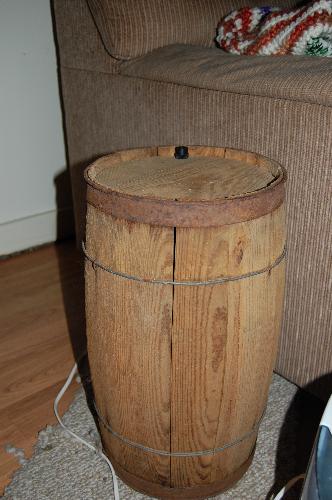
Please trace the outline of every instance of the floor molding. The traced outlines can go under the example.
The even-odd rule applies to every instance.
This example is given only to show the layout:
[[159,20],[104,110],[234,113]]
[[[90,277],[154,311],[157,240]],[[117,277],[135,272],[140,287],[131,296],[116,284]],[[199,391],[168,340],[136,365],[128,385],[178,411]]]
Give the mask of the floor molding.
[[67,207],[59,210],[55,209],[0,224],[0,255],[5,255],[20,251],[46,243],[54,242],[58,239],[64,238],[69,236],[74,233],[73,212],[72,207]]

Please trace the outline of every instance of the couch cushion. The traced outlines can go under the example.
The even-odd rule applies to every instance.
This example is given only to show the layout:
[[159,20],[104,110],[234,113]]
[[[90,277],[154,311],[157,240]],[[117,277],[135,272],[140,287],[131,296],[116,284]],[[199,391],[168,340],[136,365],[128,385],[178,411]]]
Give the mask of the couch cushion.
[[[121,59],[128,59],[143,55],[157,48],[176,43],[182,43],[206,46],[213,46],[217,25],[220,19],[234,9],[242,7],[250,3],[254,5],[265,5],[267,0],[115,0],[88,0],[89,5],[95,21],[106,48],[112,56]],[[268,4],[286,7],[294,6],[295,0],[269,0]]]
[[182,45],[172,45],[154,51],[136,60],[123,63],[120,70],[121,74],[134,77],[183,85],[194,87],[233,93],[287,99],[332,106],[332,58],[292,56],[240,56],[228,54],[219,49]]

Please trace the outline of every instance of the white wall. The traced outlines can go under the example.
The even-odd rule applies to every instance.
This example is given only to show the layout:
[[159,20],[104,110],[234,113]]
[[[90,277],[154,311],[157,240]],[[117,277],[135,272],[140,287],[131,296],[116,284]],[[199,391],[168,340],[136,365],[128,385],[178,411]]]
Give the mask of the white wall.
[[[54,179],[65,170],[65,153],[57,75],[57,68],[50,5],[48,0],[1,0],[0,5],[0,172],[1,176],[0,189],[0,254],[6,254],[56,239],[56,229],[57,211]],[[69,208],[64,206],[59,208],[65,211]]]

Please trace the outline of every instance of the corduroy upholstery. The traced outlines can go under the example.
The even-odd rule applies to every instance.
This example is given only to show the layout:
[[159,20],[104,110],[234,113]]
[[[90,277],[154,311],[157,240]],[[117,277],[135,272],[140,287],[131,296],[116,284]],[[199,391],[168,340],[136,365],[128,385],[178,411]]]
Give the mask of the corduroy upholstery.
[[[224,16],[232,10],[247,5],[246,0],[142,0],[87,0],[106,48],[113,57],[124,60],[143,55],[157,48],[176,43],[195,44],[212,47],[216,33],[217,22]],[[269,3],[289,7],[292,2],[285,0],[281,1],[275,0],[270,0]],[[256,5],[265,5],[267,0],[256,0]]]
[[304,57],[295,56],[281,57],[252,56],[242,57],[228,54],[219,49],[184,45],[171,45],[152,52],[143,57],[132,60],[121,65],[120,74],[128,76],[217,91],[256,96],[295,100],[303,102],[326,105],[332,105],[332,58]]
[[[136,60],[107,63],[107,58],[112,59],[96,37],[97,30],[91,21],[91,15],[84,0],[56,0],[54,4],[57,24],[68,148],[73,188],[78,241],[84,235],[85,189],[82,175],[83,169],[92,159],[111,151],[133,147],[179,143],[225,146],[256,151],[280,162],[287,168],[289,175],[287,191],[288,225],[288,265],[284,324],[276,370],[285,377],[320,394],[332,392],[332,334],[331,251],[332,245],[331,222],[332,214],[331,179],[332,151],[332,96],[330,79],[332,60],[304,58],[257,58],[229,56],[215,49],[177,45],[156,50]],[[78,48],[79,62],[74,56],[74,42],[67,32],[76,33],[75,44],[79,42],[78,28],[83,22],[80,16],[86,17],[82,37],[90,37],[97,61],[93,69],[92,53],[87,48],[86,67],[83,52],[89,45],[85,39]]]

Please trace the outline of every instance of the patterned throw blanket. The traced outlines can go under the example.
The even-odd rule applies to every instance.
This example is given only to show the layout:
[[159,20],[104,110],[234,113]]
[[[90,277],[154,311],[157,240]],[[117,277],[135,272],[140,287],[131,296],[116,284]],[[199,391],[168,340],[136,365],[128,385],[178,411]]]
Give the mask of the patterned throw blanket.
[[245,8],[232,12],[221,21],[218,26],[218,35],[216,39],[222,49],[233,54],[252,55],[282,55],[287,54],[302,55],[327,56],[332,57],[332,0],[316,0],[300,8],[289,10],[283,10],[273,7],[263,7]]

